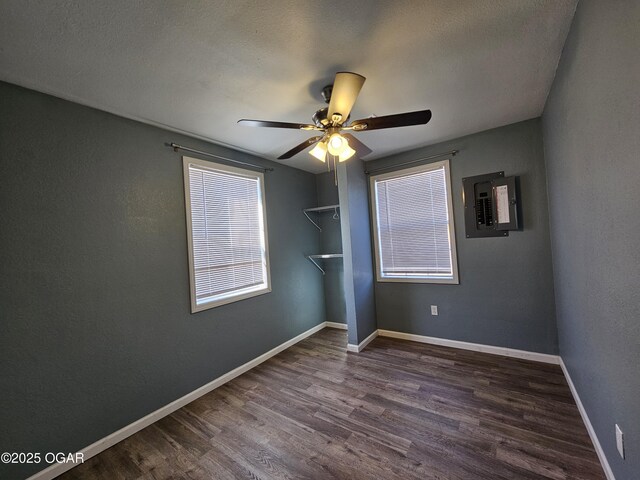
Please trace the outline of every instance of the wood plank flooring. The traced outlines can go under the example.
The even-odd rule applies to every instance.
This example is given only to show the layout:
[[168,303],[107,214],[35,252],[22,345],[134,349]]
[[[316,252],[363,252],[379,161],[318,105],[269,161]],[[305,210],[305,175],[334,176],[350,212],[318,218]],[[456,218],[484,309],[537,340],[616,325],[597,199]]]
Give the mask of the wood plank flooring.
[[346,353],[346,331],[326,328],[239,377],[132,436],[63,475],[58,479],[331,479],[525,479],[588,480],[605,478],[582,420],[559,366],[386,338],[377,338],[360,354]]

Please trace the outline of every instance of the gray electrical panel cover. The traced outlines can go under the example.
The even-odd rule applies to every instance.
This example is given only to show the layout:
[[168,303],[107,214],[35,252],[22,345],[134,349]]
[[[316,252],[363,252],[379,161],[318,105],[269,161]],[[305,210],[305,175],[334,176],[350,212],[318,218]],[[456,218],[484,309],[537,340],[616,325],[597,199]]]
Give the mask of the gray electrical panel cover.
[[515,230],[519,229],[518,212],[518,199],[516,189],[516,177],[505,177],[503,172],[496,172],[477,176],[463,178],[463,192],[466,238],[508,236],[510,230]]

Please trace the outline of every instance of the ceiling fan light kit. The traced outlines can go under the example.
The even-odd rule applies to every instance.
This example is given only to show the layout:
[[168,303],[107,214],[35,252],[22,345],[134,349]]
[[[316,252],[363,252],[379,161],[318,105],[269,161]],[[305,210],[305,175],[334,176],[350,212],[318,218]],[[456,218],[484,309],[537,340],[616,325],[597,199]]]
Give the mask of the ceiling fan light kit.
[[336,156],[341,154],[345,149],[345,139],[338,133],[334,133],[329,137],[328,146],[328,150],[332,155]]
[[319,142],[309,153],[320,161],[325,162],[326,160],[327,147],[325,143],[323,142]]
[[323,88],[322,95],[329,106],[318,110],[312,116],[313,124],[301,124],[283,122],[242,119],[237,122],[249,126],[297,129],[307,131],[319,131],[321,135],[308,139],[277,158],[281,160],[290,158],[315,144],[315,146],[309,153],[322,162],[326,162],[327,153],[340,162],[346,161],[357,153],[360,159],[373,151],[351,134],[341,132],[351,130],[355,132],[424,124],[428,123],[431,118],[431,110],[426,110],[355,120],[349,123],[350,113],[366,79],[361,75],[350,72],[338,72],[335,77],[334,83]]
[[356,152],[354,149],[350,148],[347,143],[345,150],[344,148],[343,152],[338,155],[339,161],[340,162],[342,162],[347,160],[353,156]]

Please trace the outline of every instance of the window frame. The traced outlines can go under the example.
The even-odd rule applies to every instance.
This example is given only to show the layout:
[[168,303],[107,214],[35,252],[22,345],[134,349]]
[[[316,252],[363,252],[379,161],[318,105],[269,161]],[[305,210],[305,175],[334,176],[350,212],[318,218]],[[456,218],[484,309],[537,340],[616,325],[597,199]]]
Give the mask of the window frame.
[[[450,159],[440,161],[369,176],[369,186],[372,217],[372,227],[376,274],[376,281],[382,283],[417,283],[440,284],[459,284],[459,278],[453,202],[453,194],[451,186]],[[418,173],[424,173],[444,167],[449,231],[449,239],[451,254],[452,276],[439,276],[387,277],[383,276],[381,270],[380,247],[378,221],[378,208],[376,194],[376,181],[385,180],[402,177]]]
[[[195,313],[272,292],[271,283],[267,220],[264,180],[264,173],[205,160],[183,156],[183,173],[185,197],[185,204],[187,235],[190,293],[191,313]],[[259,186],[259,197],[261,205],[264,237],[266,277],[265,281],[266,287],[233,295],[231,292],[222,298],[198,304],[196,296],[195,273],[193,247],[193,234],[189,166],[194,165],[208,170],[257,179]]]

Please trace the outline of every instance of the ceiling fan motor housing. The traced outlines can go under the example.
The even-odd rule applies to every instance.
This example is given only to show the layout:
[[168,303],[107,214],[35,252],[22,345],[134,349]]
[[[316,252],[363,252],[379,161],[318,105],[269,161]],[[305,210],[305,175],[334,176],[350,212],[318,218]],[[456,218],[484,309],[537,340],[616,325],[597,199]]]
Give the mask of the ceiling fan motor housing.
[[320,109],[315,112],[312,117],[313,122],[319,127],[323,127],[327,126],[329,122],[327,118],[328,108],[329,107],[325,107],[325,108]]
[[[321,128],[329,126],[332,122],[327,118],[328,112],[328,108],[326,107],[316,111],[313,115],[312,119],[315,125]],[[349,120],[350,116],[345,120],[340,122],[341,124],[345,123]]]

